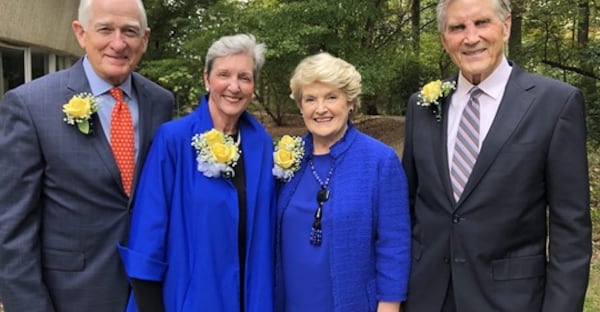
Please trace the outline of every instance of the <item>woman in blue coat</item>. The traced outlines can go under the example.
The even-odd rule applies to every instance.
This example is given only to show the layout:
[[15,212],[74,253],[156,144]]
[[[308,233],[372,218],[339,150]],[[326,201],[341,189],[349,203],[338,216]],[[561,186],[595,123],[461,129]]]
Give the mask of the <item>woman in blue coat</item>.
[[127,246],[120,246],[121,256],[134,290],[127,311],[174,311],[267,312],[273,310],[273,259],[275,220],[274,197],[274,179],[271,173],[272,161],[272,140],[263,127],[246,111],[252,98],[256,79],[264,60],[265,45],[256,43],[253,36],[243,34],[219,38],[207,51],[204,80],[208,93],[203,96],[197,109],[188,116],[163,124],[156,134],[136,192],[130,236]]
[[[277,311],[292,312],[339,312],[400,311],[400,302],[406,299],[410,259],[410,227],[406,179],[398,157],[392,148],[358,131],[349,121],[350,114],[358,108],[361,89],[361,76],[352,65],[327,53],[321,53],[304,59],[297,67],[290,82],[293,98],[298,105],[309,133],[303,137],[304,151],[301,156],[301,149],[292,149],[301,164],[289,167],[280,186],[278,199],[277,274],[276,287]],[[279,160],[289,159],[282,154]],[[285,144],[280,144],[279,149],[285,148]]]

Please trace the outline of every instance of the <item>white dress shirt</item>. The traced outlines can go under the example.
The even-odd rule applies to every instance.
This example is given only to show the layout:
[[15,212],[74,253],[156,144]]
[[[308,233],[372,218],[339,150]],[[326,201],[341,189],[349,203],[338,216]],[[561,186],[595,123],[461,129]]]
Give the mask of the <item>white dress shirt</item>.
[[[500,105],[512,68],[504,57],[499,66],[493,71],[491,75],[481,82],[478,86],[483,92],[479,97],[480,107],[480,119],[479,150],[488,133]],[[475,85],[471,84],[463,75],[461,71],[458,77],[457,88],[453,94],[451,99],[447,117],[448,118],[447,129],[447,142],[448,168],[452,168],[452,163],[457,133],[462,113],[470,97],[469,92]]]

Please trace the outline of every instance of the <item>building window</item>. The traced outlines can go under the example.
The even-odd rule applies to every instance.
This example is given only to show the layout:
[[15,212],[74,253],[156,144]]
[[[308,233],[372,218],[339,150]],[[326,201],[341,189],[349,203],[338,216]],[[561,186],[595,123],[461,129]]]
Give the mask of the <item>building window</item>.
[[37,53],[32,52],[31,55],[31,75],[32,79],[34,79],[42,76],[49,73],[48,63],[49,55],[44,53],[36,52]]
[[28,47],[22,47],[0,42],[0,100],[7,91],[41,76],[70,67],[76,60],[76,58],[68,55],[58,55],[41,50]]
[[25,49],[0,44],[0,97],[8,90],[16,87],[25,82],[25,70],[24,65]]

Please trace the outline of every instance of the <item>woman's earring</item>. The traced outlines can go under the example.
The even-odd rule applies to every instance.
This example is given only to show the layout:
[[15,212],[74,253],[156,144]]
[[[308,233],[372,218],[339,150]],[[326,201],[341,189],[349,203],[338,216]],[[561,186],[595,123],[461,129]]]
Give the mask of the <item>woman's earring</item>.
[[355,109],[351,108],[350,107],[349,114],[351,114],[355,111],[353,110]]

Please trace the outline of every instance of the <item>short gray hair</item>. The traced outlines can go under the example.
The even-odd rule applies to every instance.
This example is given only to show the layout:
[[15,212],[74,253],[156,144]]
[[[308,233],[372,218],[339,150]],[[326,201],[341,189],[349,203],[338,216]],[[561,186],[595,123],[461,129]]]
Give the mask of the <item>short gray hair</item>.
[[242,53],[251,56],[253,60],[253,74],[255,81],[258,80],[259,73],[264,63],[265,58],[264,55],[267,46],[263,43],[257,44],[255,37],[251,34],[238,34],[234,35],[221,37],[210,46],[206,55],[205,62],[205,72],[210,75],[214,61],[216,58],[228,56]]
[[[440,0],[436,8],[437,18],[438,32],[442,34],[445,30],[447,25],[446,24],[447,9],[449,5],[453,0]],[[507,16],[511,13],[510,0],[491,0],[495,10],[497,14],[503,22]]]
[[[80,0],[78,12],[78,19],[85,30],[90,22],[93,14],[92,9],[92,2],[95,0]],[[138,7],[139,15],[139,20],[141,28],[141,34],[144,34],[146,29],[148,25],[146,12],[143,4],[141,0],[135,0]]]

